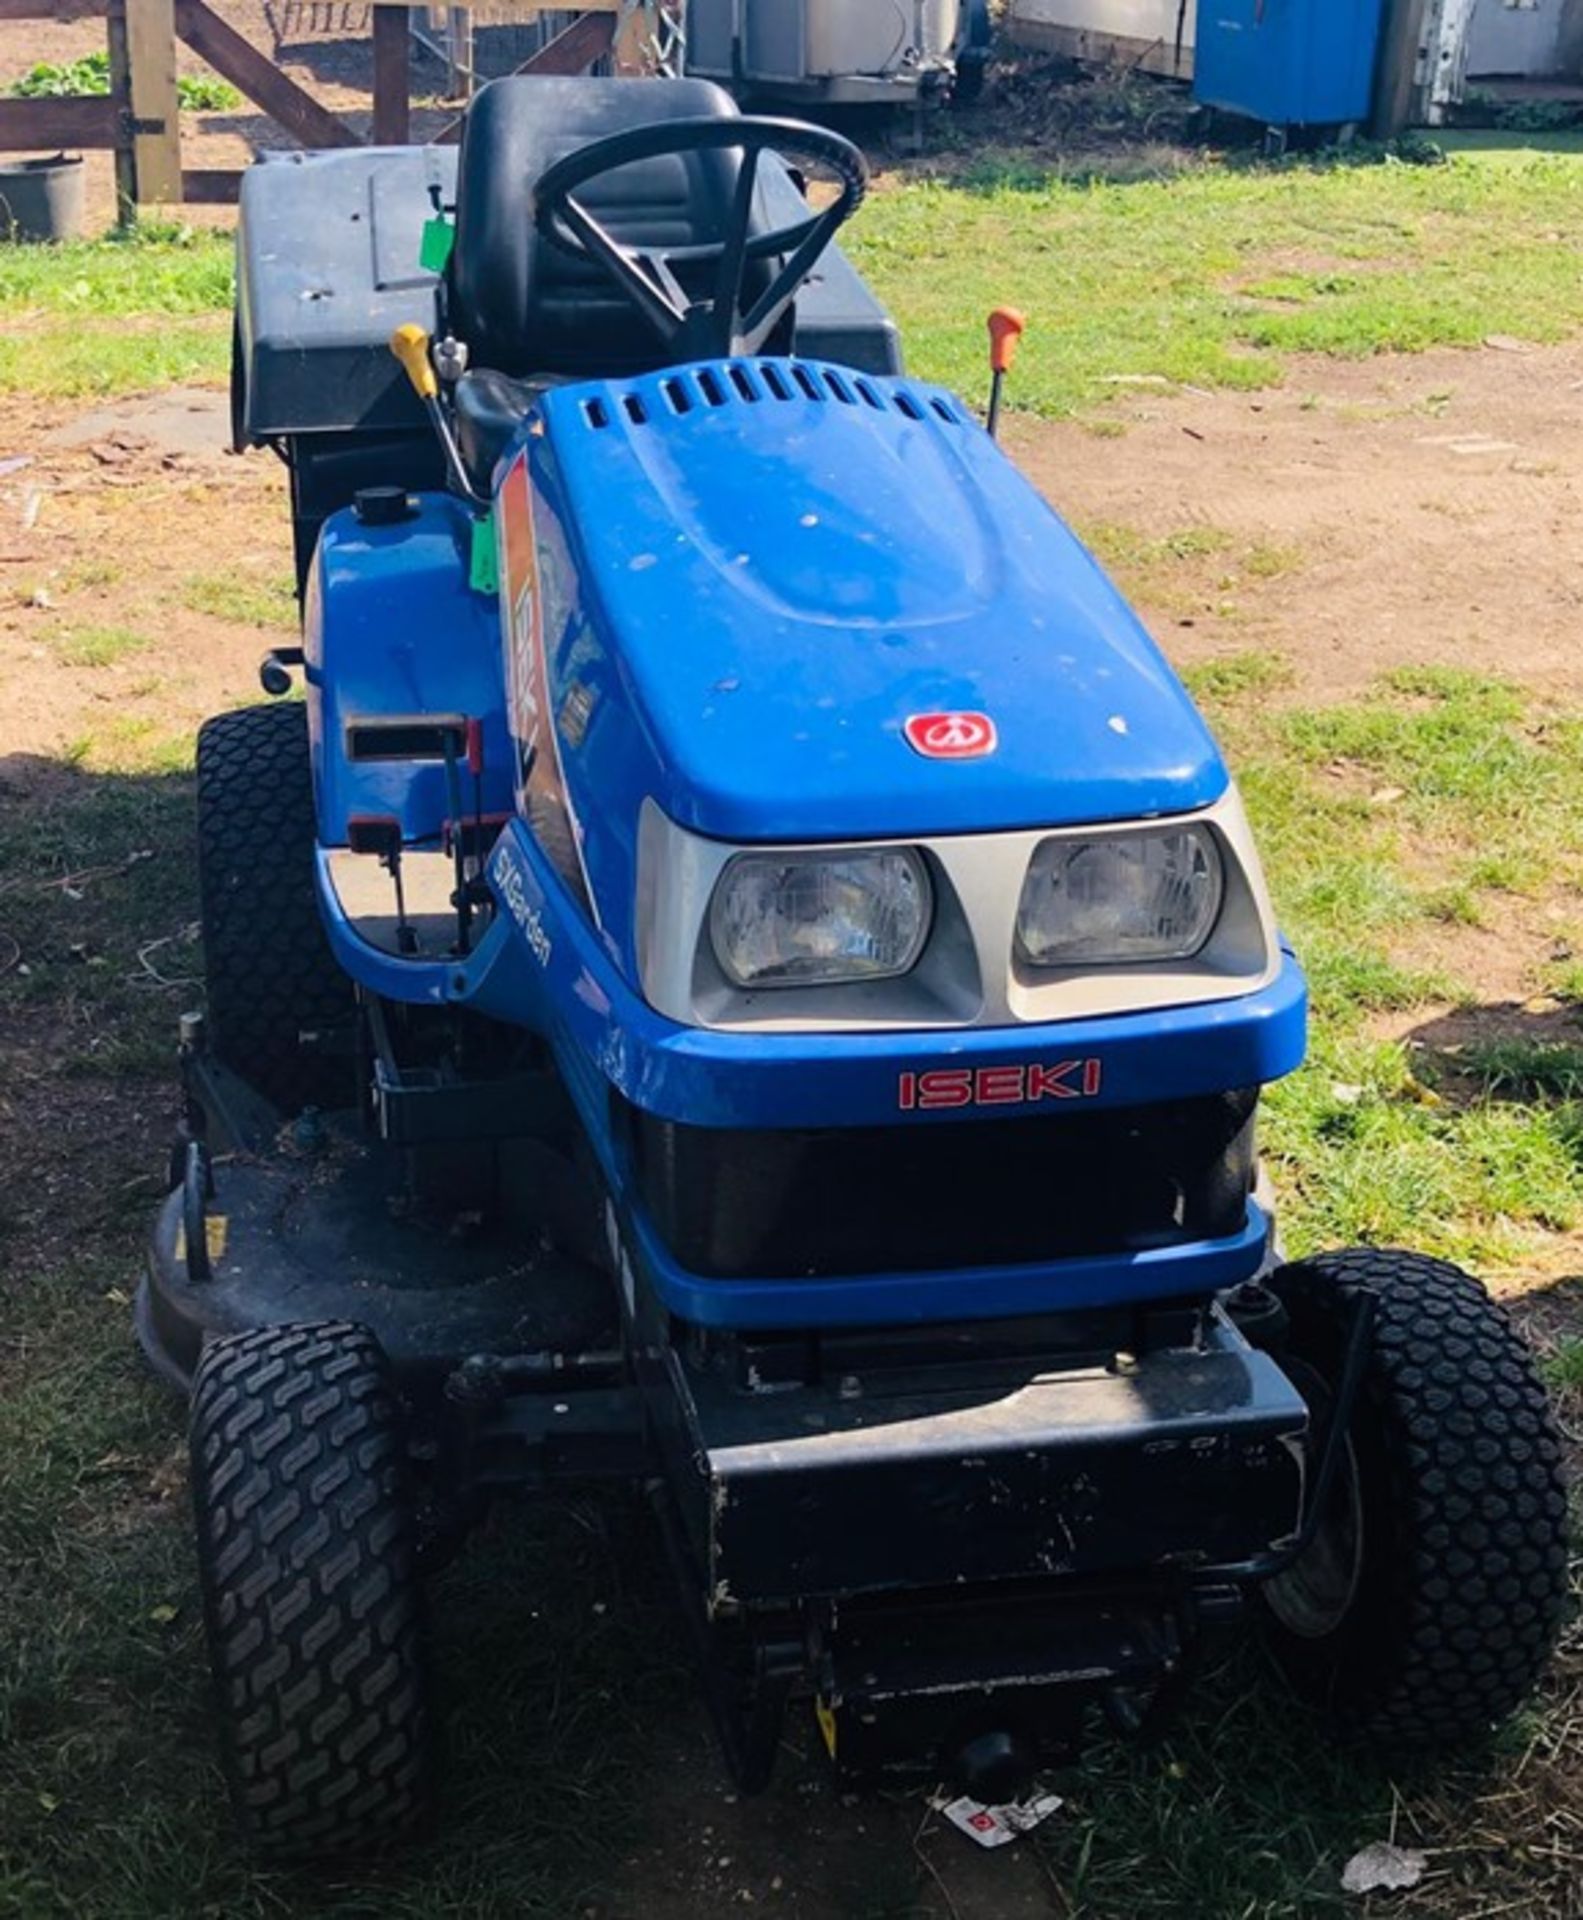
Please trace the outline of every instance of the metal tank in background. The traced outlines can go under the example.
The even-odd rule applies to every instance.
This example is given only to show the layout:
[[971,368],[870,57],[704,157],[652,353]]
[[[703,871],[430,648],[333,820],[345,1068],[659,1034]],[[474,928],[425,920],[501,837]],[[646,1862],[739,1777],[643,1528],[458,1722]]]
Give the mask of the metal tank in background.
[[905,103],[932,92],[970,98],[979,88],[991,34],[987,0],[688,0],[688,72],[727,83],[740,92],[836,104]]

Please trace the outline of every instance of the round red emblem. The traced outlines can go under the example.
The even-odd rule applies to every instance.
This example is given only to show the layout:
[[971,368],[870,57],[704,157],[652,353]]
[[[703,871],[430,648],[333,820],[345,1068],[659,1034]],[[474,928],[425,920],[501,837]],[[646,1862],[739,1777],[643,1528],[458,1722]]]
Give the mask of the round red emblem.
[[982,757],[994,752],[998,743],[996,726],[988,715],[977,712],[944,712],[910,716],[906,721],[904,731],[909,745],[923,757],[948,760]]

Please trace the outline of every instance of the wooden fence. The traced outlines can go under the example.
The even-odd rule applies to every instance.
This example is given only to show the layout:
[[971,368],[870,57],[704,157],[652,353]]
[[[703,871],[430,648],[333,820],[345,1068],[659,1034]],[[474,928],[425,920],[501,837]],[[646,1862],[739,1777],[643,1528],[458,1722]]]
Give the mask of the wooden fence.
[[[110,150],[115,156],[117,194],[124,218],[139,206],[230,203],[237,198],[242,171],[185,168],[182,159],[177,73],[177,43],[185,45],[305,148],[364,145],[363,136],[284,72],[202,0],[0,0],[0,22],[47,19],[62,23],[101,18],[105,23],[110,71],[109,95],[0,100],[0,152],[76,149]],[[609,55],[635,71],[644,61],[646,8],[626,0],[578,0],[575,19],[520,67],[519,72],[577,74]],[[372,9],[372,143],[401,145],[409,139],[411,103],[409,13],[426,0],[375,0]],[[522,18],[567,10],[563,0],[512,0],[512,12]],[[457,118],[432,138],[454,142],[461,127]],[[502,10],[502,0],[487,0],[493,14]]]

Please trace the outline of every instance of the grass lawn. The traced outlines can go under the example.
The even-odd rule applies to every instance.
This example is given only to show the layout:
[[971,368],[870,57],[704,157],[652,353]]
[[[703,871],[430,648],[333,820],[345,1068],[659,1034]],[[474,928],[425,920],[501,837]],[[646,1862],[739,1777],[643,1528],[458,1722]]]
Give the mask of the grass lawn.
[[1257,388],[1281,383],[1284,354],[1311,351],[1353,356],[1477,343],[1492,332],[1550,341],[1575,329],[1583,309],[1583,233],[1575,214],[1583,179],[1583,153],[1462,153],[1441,164],[1195,165],[1170,178],[1071,180],[1027,162],[983,161],[941,178],[914,177],[874,196],[850,243],[858,264],[902,316],[911,363],[920,374],[976,396],[984,382],[982,316],[997,303],[1012,302],[1034,321],[1015,380],[1016,404],[1047,414],[1071,413],[1106,397],[1106,381],[1149,376],[1205,387]]
[[189,381],[222,382],[228,369],[234,242],[228,233],[153,224],[120,237],[55,247],[9,246],[0,249],[0,392],[42,398],[124,394]]
[[[1264,1145],[1286,1202],[1284,1226],[1295,1251],[1363,1241],[1412,1245],[1489,1270],[1518,1269],[1583,1219],[1583,1027],[1564,1012],[1583,1005],[1583,977],[1570,961],[1556,961],[1528,982],[1536,1001],[1562,1017],[1533,1021],[1535,1035],[1416,1047],[1397,1037],[1420,1008],[1473,1006],[1477,991],[1453,972],[1404,960],[1424,928],[1497,926],[1522,901],[1576,902],[1583,877],[1583,716],[1546,710],[1513,687],[1448,668],[1385,675],[1369,701],[1328,707],[1286,706],[1261,697],[1288,677],[1279,657],[1248,653],[1188,675],[1239,773],[1284,925],[1306,964],[1313,994],[1314,1038],[1306,1069],[1271,1092]],[[1552,952],[1570,952],[1571,919],[1556,922]]]
[[[434,1586],[448,1780],[444,1833],[392,1863],[301,1878],[256,1872],[227,1837],[214,1757],[183,1481],[180,1411],[129,1355],[128,1307],[170,1114],[170,1029],[198,968],[188,749],[105,698],[68,760],[0,804],[0,1108],[21,1148],[0,1185],[0,1920],[264,1920],[307,1913],[382,1920],[672,1920],[751,1910],[833,1920],[911,1920],[957,1913],[920,1870],[916,1799],[841,1808],[795,1756],[772,1799],[741,1810],[710,1798],[714,1854],[759,1855],[778,1833],[786,1888],[699,1880],[690,1902],[670,1886],[679,1832],[696,1838],[696,1811],[667,1798],[672,1774],[719,1789],[658,1550],[635,1507],[559,1502],[489,1531]],[[1240,777],[1279,907],[1315,988],[1314,1055],[1267,1103],[1264,1137],[1293,1250],[1363,1239],[1404,1242],[1556,1286],[1524,1309],[1570,1429],[1583,1427],[1583,1343],[1563,1312],[1583,1230],[1583,716],[1500,680],[1449,669],[1399,671],[1340,704],[1299,700],[1281,655],[1247,649],[1189,676]],[[853,249],[902,317],[918,372],[979,392],[984,307],[1009,297],[1038,317],[1018,377],[1018,401],[1052,414],[1092,409],[1115,374],[1238,387],[1279,381],[1289,351],[1364,353],[1513,334],[1552,340],[1583,314],[1582,153],[1478,153],[1441,165],[1194,166],[1170,180],[1068,182],[1013,164],[890,178],[862,216]],[[1058,1912],[1088,1920],[1285,1920],[1300,1914],[1574,1917],[1583,1836],[1578,1735],[1583,1659],[1576,1635],[1546,1693],[1482,1754],[1438,1775],[1336,1750],[1241,1654],[1211,1672],[1187,1719],[1157,1755],[1101,1747],[1062,1784],[1069,1806],[1017,1852]],[[230,240],[168,232],[47,252],[0,249],[0,391],[54,399],[225,377]],[[1108,524],[1082,529],[1128,591],[1159,610],[1228,570],[1253,594],[1301,566],[1299,555],[1198,527],[1162,537]],[[155,619],[80,618],[56,615],[43,644],[61,673],[101,682],[158,654]],[[1520,922],[1549,929],[1520,1004],[1496,1027],[1457,942]],[[1342,1899],[1339,1868],[1354,1848],[1387,1835],[1431,1850],[1429,1883],[1390,1908]],[[274,575],[205,571],[165,585],[184,609],[268,631],[281,623],[286,595]]]
[[[1583,144],[1557,136],[1538,147],[1513,148],[1510,136],[1457,136],[1458,150],[1439,165],[1370,159],[1253,165],[1194,159],[1174,176],[1142,179],[1072,178],[1033,158],[975,160],[954,153],[883,179],[847,235],[851,254],[903,321],[911,366],[921,375],[976,396],[983,384],[983,314],[1011,300],[1034,320],[1016,380],[1016,404],[1052,416],[1095,405],[1111,380],[1147,376],[1207,387],[1257,388],[1281,381],[1284,355],[1305,350],[1350,355],[1477,343],[1492,332],[1548,341],[1573,331],[1583,310],[1583,233],[1575,214],[1583,188]],[[0,248],[0,390],[46,397],[123,393],[182,380],[222,380],[229,358],[230,236],[169,227],[57,249]]]

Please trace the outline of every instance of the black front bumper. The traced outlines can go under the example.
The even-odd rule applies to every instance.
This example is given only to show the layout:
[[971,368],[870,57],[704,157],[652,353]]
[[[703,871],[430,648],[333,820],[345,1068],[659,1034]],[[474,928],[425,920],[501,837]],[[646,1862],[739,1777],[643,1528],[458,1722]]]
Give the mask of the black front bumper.
[[1098,1708],[1122,1731],[1143,1734],[1167,1720],[1211,1633],[1240,1613],[1244,1568],[1295,1539],[1302,1522],[1308,1410],[1277,1364],[1214,1308],[1159,1327],[1160,1344],[1134,1352],[1100,1343],[1101,1316],[1090,1351],[897,1365],[895,1344],[873,1343],[886,1364],[864,1365],[861,1337],[843,1343],[801,1382],[766,1383],[755,1364],[706,1347],[654,1354],[645,1394],[662,1453],[673,1541],[705,1661],[730,1677],[715,1707],[740,1781],[762,1782],[773,1754],[775,1715],[734,1713],[731,1700],[810,1694],[836,1769],[850,1779],[950,1778],[984,1799],[1080,1753]]
[[685,1523],[714,1608],[1029,1579],[1061,1581],[1119,1574],[1185,1576],[1254,1558],[1293,1536],[1300,1522],[1308,1409],[1273,1359],[1251,1348],[1224,1317],[1210,1314],[1197,1344],[1085,1364],[1041,1367],[1036,1360],[843,1375],[816,1386],[745,1390],[722,1368],[691,1366],[673,1351],[666,1360],[667,1382],[650,1396]]

